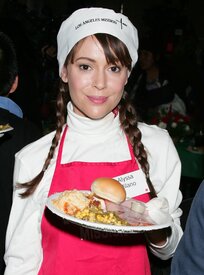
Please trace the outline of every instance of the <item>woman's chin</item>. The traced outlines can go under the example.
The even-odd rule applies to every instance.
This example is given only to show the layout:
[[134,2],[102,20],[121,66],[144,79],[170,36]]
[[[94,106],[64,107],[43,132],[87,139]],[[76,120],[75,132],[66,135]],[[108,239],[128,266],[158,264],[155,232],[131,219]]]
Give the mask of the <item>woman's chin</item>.
[[85,113],[84,113],[86,117],[91,118],[89,119],[97,120],[101,119],[107,115],[107,114],[111,112],[111,110],[101,110],[97,108],[98,109],[93,110],[89,110]]
[[91,114],[86,116],[89,118],[95,120],[99,120],[103,118],[108,114],[106,113],[104,114]]
[[112,111],[112,109],[107,107],[105,108],[101,106],[101,107],[98,106],[95,108],[89,106],[89,108],[85,108],[81,109],[77,108],[74,108],[74,112],[79,115],[82,116],[95,120],[98,120],[103,118]]

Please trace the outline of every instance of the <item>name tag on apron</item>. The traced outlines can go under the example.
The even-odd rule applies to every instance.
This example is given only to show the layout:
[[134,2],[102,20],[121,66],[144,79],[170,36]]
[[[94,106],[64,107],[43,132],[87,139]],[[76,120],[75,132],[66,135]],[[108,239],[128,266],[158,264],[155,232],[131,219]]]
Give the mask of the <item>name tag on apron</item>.
[[135,197],[150,192],[145,176],[141,169],[125,174],[124,174],[113,178],[115,179],[121,183],[124,187],[126,191],[126,197],[129,198]]

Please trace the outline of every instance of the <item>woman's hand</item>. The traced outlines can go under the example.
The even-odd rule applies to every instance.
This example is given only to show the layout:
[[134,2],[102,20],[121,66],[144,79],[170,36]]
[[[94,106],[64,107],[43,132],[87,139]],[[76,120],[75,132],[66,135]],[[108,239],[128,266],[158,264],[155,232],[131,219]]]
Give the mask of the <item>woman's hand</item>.
[[[157,197],[150,200],[150,201],[146,203],[146,207],[148,212],[149,217],[157,224],[164,224],[170,221],[171,218],[169,212],[169,206],[168,201],[164,198],[159,198]],[[147,232],[146,235],[147,239],[154,245],[159,246],[163,246],[166,244],[169,231],[166,227],[163,229],[155,230]]]
[[166,229],[162,229],[145,232],[147,233],[145,234],[149,242],[150,242],[154,245],[163,247],[166,244],[167,240],[168,233],[168,229],[164,228]]

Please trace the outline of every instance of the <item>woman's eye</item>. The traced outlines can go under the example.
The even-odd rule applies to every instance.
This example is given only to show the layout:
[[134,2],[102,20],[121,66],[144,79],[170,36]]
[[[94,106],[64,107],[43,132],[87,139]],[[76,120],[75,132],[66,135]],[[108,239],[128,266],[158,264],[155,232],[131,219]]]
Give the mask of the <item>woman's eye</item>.
[[85,64],[82,64],[79,66],[81,70],[90,70],[90,66]]
[[110,69],[112,72],[119,72],[120,71],[120,67],[116,66],[111,66]]

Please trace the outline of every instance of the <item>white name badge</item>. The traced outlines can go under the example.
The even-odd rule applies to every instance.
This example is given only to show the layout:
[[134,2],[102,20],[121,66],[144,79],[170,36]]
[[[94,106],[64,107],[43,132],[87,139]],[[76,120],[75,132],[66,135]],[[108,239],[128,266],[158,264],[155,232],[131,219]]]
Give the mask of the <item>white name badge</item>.
[[125,174],[115,177],[113,178],[115,179],[121,183],[124,187],[126,191],[126,196],[127,198],[131,198],[137,196],[150,192],[145,176],[141,169]]

